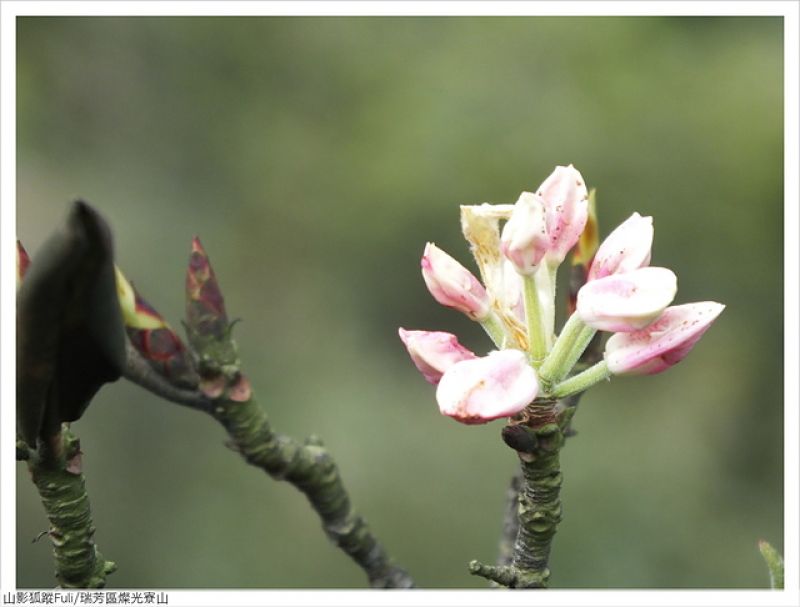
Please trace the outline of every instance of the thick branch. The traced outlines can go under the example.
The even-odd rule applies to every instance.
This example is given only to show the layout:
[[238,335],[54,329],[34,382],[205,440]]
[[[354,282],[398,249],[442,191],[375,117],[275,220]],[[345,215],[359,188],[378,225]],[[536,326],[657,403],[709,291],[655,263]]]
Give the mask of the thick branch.
[[93,539],[95,529],[92,523],[90,505],[81,468],[81,453],[78,439],[71,435],[66,425],[51,445],[41,445],[38,451],[26,450],[24,444],[18,443],[17,458],[26,460],[34,483],[41,497],[46,513],[51,524],[48,534],[52,542],[56,566],[56,577],[61,588],[103,588],[106,583],[106,577],[116,569],[116,564],[104,559],[97,549]]
[[529,461],[521,460],[523,475],[523,485],[520,492],[519,509],[520,526],[514,548],[513,567],[520,570],[541,574],[541,584],[531,587],[546,587],[549,576],[548,563],[552,539],[555,534],[557,526],[561,519],[561,506],[559,496],[562,479],[559,468],[559,457],[557,452]]
[[366,521],[353,509],[334,460],[318,439],[311,439],[302,444],[287,436],[274,433],[262,408],[252,398],[244,402],[220,401],[212,413],[225,427],[242,456],[248,463],[262,469],[277,480],[285,480],[304,493],[322,521],[323,528],[330,539],[365,570],[372,588],[414,588],[414,581],[404,570],[393,564],[370,530]]
[[[564,437],[559,422],[559,411],[556,400],[536,400],[503,429],[503,440],[518,453],[521,466],[521,482],[519,488],[516,514],[518,523],[510,563],[507,556],[494,567],[484,565],[475,561],[470,564],[470,572],[488,579],[500,585],[512,588],[544,588],[548,586],[549,576],[548,562],[552,540],[561,519],[559,451],[563,445]],[[507,535],[513,527],[508,523],[504,528],[504,542],[509,542],[511,538]]]

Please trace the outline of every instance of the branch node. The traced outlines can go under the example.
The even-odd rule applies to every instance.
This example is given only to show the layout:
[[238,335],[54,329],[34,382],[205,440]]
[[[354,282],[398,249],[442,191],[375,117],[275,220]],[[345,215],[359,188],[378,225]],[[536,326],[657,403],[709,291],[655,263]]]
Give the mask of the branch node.
[[482,577],[506,588],[512,588],[516,587],[516,569],[511,566],[492,566],[484,564],[476,560],[472,560],[469,564],[469,570],[470,574]]

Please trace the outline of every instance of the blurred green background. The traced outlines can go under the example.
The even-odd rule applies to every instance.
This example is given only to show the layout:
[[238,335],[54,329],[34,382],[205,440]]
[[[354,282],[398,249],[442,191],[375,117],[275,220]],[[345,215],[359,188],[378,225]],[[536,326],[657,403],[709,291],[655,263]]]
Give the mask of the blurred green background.
[[[389,551],[426,587],[486,587],[466,572],[469,559],[493,560],[496,551],[507,485],[517,458],[499,439],[502,422],[467,428],[439,415],[432,388],[415,370],[397,336],[397,327],[448,330],[482,353],[490,347],[479,327],[431,300],[419,273],[419,257],[428,239],[473,268],[459,225],[458,204],[514,201],[522,190],[535,188],[557,164],[574,163],[597,191],[603,235],[634,211],[655,216],[654,265],[670,266],[680,278],[676,303],[713,299],[729,307],[684,363],[660,376],[616,379],[587,393],[575,420],[579,433],[563,451],[563,522],[555,539],[551,563],[553,587],[766,587],[769,579],[755,544],[763,537],[783,550],[782,305],[782,21],[778,18],[21,18],[18,23],[18,233],[32,256],[75,196],[99,207],[115,229],[118,264],[172,324],[181,326],[184,271],[192,235],[200,234],[224,289],[245,366],[277,430],[299,437],[317,432],[336,457],[353,499]],[[301,494],[244,463],[224,446],[225,432],[208,417],[167,403],[124,381],[103,389],[75,430],[80,437],[100,550],[120,566],[109,582],[115,587],[364,587],[364,574],[326,540]],[[54,585],[49,542],[30,542],[48,523],[23,465],[18,466],[18,585]]]

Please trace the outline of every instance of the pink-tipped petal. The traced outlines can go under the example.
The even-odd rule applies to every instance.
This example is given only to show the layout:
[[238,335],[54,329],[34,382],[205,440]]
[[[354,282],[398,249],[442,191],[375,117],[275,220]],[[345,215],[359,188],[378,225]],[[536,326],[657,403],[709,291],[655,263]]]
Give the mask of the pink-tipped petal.
[[399,335],[415,365],[429,383],[437,385],[445,372],[453,365],[461,361],[477,358],[475,354],[460,344],[455,335],[445,332],[441,332],[406,330],[400,327]]
[[667,308],[657,320],[643,330],[629,333],[618,333],[610,337],[606,345],[605,358],[609,369],[612,373],[620,375],[624,374],[637,375],[659,373],[680,362],[689,352],[726,306],[716,302],[698,302]]
[[587,277],[588,282],[614,274],[629,272],[648,265],[650,261],[653,236],[653,230],[652,217],[642,217],[638,212],[634,214],[612,231],[599,247],[596,253]]
[[549,243],[545,217],[545,203],[541,196],[528,192],[523,192],[520,196],[508,221],[504,227],[500,243],[501,250],[505,256],[513,265],[520,274],[529,275],[535,272],[548,249]]
[[525,353],[511,349],[491,352],[485,357],[459,362],[450,367],[443,376],[438,386],[436,396],[441,413],[465,424],[481,424],[495,419],[511,416],[519,412],[535,399],[539,388],[538,380],[535,371],[528,363]]
[[431,243],[427,243],[421,262],[422,274],[429,291],[440,304],[457,309],[474,320],[484,320],[490,313],[490,299],[485,289],[475,276],[449,255]]
[[642,329],[657,319],[668,305],[672,302],[677,290],[677,280],[675,274],[666,268],[646,267],[622,274],[614,274],[587,283],[578,291],[576,311],[583,322],[598,330],[617,332],[630,332]]
[[550,243],[547,258],[552,263],[561,263],[580,237],[588,218],[588,194],[584,179],[578,170],[571,166],[557,166],[551,175],[541,184],[536,193],[543,198],[545,205],[547,231]]

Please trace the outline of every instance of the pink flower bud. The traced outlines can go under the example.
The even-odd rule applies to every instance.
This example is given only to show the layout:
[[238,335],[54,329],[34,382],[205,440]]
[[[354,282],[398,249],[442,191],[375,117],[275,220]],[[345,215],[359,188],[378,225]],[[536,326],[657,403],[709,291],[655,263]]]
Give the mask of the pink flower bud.
[[578,291],[577,302],[577,312],[584,323],[598,330],[617,332],[629,332],[642,329],[658,318],[673,299],[677,290],[677,280],[675,274],[666,268],[647,267],[621,274],[614,274],[587,283]]
[[418,331],[409,331],[399,328],[399,335],[415,365],[429,383],[437,385],[445,372],[454,364],[461,361],[476,358],[475,354],[460,344],[455,335],[444,332]]
[[681,361],[724,309],[725,305],[714,302],[699,302],[670,307],[654,322],[641,331],[626,333],[618,333],[610,337],[606,344],[605,357],[609,371],[615,374],[625,374],[634,375],[659,373]]
[[440,304],[454,308],[464,313],[472,319],[480,321],[486,318],[490,311],[490,299],[485,289],[475,276],[449,255],[431,243],[427,243],[421,262],[422,274],[429,291]]
[[528,192],[523,192],[515,205],[510,218],[504,227],[500,243],[501,250],[520,274],[529,275],[534,273],[548,249],[549,241],[545,218],[545,206],[544,201],[539,195]]
[[26,251],[19,240],[17,240],[17,289],[19,289],[25,274],[30,264],[30,259]]
[[653,232],[652,217],[642,217],[638,212],[634,214],[612,231],[599,247],[596,253],[587,277],[587,281],[599,279],[609,275],[631,271],[648,265],[650,261]]
[[476,424],[485,423],[494,419],[511,416],[523,410],[537,396],[539,385],[535,371],[528,363],[526,355],[519,350],[510,349],[490,352],[487,356],[463,361],[454,364],[445,372],[438,386],[436,395],[441,413],[466,424]]
[[541,184],[536,193],[544,199],[546,214],[547,231],[550,241],[547,257],[551,263],[561,263],[578,240],[584,228],[588,214],[588,193],[582,175],[570,164],[568,167],[557,166],[553,173]]

